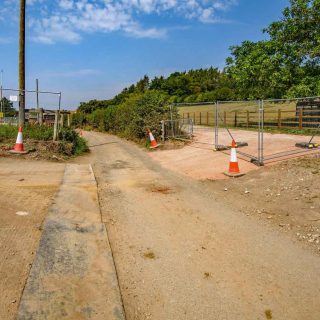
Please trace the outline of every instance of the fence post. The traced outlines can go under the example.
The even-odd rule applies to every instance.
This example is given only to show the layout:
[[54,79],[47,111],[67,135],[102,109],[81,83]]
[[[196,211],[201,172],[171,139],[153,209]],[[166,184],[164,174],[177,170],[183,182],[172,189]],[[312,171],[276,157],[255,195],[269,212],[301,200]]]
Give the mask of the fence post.
[[200,113],[200,126],[202,123],[201,110]]
[[209,124],[209,112],[207,112],[207,122],[206,120],[208,126]]
[[224,126],[227,126],[227,114],[225,110],[224,113]]
[[38,115],[39,119],[39,124],[42,125],[43,123],[43,109],[41,108],[40,107]]
[[196,118],[195,113],[194,111],[193,116],[194,125],[196,125]]
[[67,125],[70,129],[71,125],[71,114],[67,114]]
[[301,130],[303,127],[303,110],[301,107],[299,110],[299,129]]
[[161,128],[162,132],[162,141],[165,141],[165,123],[163,119],[161,122],[161,126],[162,130]]
[[55,114],[54,129],[53,140],[56,141],[58,136],[58,127],[59,115],[59,111],[57,110],[56,109]]
[[249,128],[250,116],[249,110],[247,110],[247,128]]
[[64,113],[61,113],[60,116],[60,125],[62,129],[64,126]]
[[278,128],[281,128],[281,109],[278,109]]
[[237,111],[235,111],[234,125],[234,127],[237,127]]

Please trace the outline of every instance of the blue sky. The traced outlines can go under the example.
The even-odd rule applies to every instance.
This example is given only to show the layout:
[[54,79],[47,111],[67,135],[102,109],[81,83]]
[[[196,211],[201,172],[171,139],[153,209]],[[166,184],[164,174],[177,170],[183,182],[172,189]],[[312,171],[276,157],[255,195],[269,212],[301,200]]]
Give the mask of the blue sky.
[[[26,87],[31,90],[35,88],[35,79],[39,78],[40,90],[62,91],[62,106],[69,109],[76,108],[80,102],[95,98],[100,99],[110,98],[127,86],[137,81],[146,74],[151,77],[170,74],[171,72],[212,66],[223,68],[231,46],[246,40],[256,41],[265,38],[261,30],[271,22],[280,18],[282,9],[288,5],[288,0],[115,0],[27,0],[27,40],[26,63]],[[4,69],[4,87],[18,88],[18,0],[0,0],[0,69]],[[41,103],[54,106],[56,100],[43,95]],[[28,108],[35,102],[30,96]]]

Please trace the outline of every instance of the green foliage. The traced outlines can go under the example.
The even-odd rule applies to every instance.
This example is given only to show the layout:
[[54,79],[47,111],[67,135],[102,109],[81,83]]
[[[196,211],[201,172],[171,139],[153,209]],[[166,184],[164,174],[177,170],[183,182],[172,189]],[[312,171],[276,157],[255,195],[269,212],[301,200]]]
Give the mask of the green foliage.
[[3,141],[9,139],[14,139],[17,135],[17,128],[16,126],[6,125],[0,125],[0,141]]
[[79,155],[85,152],[88,152],[89,150],[86,140],[79,136],[79,135],[75,130],[68,128],[62,128],[59,133],[59,139],[61,142],[61,147],[64,148],[63,142],[72,144],[72,151],[71,151],[73,155]]
[[[23,130],[23,135],[24,139],[42,140],[43,141],[52,140],[53,138],[53,128],[45,126],[33,125],[26,125]],[[10,139],[14,139],[17,137],[18,129],[16,126],[6,125],[1,125],[0,128],[0,139],[3,140]]]
[[[290,0],[290,5],[283,10],[283,16],[281,20],[273,23],[263,31],[270,35],[270,40],[255,42],[245,41],[239,46],[230,47],[232,56],[227,59],[227,64],[226,71],[229,76],[234,79],[238,96],[243,99],[270,98],[293,97],[311,95],[315,96],[320,94],[319,88],[320,66],[320,0]],[[313,81],[309,80],[313,77]]]
[[1,101],[0,99],[0,106],[1,106],[4,113],[6,117],[12,117],[17,116],[18,112],[15,109],[12,102],[10,101],[5,97],[3,97]]
[[[78,155],[89,150],[86,142],[76,131],[69,128],[61,128],[59,135],[59,144],[60,152],[67,154]],[[40,141],[53,141],[53,129],[52,127],[36,125],[26,125],[23,130],[23,134],[24,140],[28,139]],[[18,129],[16,126],[4,125],[0,125],[0,142],[7,141],[13,141],[17,138]],[[70,153],[68,150],[71,148]]]
[[85,114],[90,114],[99,109],[108,109],[122,104],[129,100],[134,96],[152,91],[156,91],[168,95],[168,103],[194,102],[199,101],[212,101],[217,99],[224,100],[229,100],[235,98],[235,93],[233,80],[225,73],[215,68],[210,68],[206,69],[192,70],[186,72],[177,72],[173,73],[166,78],[162,77],[156,77],[151,80],[146,75],[136,83],[127,88],[123,89],[122,92],[115,96],[113,99],[100,101],[96,100],[92,100],[86,103],[82,102],[73,118],[73,124],[77,126],[85,125],[86,118]]
[[71,121],[71,125],[75,127],[83,127],[86,123],[86,113],[82,111],[79,111],[79,108],[78,111],[72,114]]
[[24,128],[23,134],[25,138],[27,138],[35,140],[41,140],[45,141],[52,140],[53,138],[53,127],[49,127],[44,125],[26,125]]
[[[91,114],[86,116],[87,123],[98,130],[105,131],[118,134],[129,139],[141,139],[146,137],[147,128],[151,128],[154,134],[159,136],[161,131],[161,120],[170,118],[170,108],[168,104],[168,97],[166,94],[153,90],[149,90],[144,93],[136,93],[129,96],[126,101],[116,106],[109,107],[105,109],[100,109],[96,110]],[[174,109],[174,117],[178,116],[177,111]]]

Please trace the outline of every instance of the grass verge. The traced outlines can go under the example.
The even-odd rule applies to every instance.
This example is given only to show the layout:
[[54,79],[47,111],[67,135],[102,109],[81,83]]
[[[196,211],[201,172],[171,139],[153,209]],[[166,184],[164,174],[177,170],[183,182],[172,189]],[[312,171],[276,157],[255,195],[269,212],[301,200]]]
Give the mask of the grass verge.
[[[59,141],[53,141],[53,128],[51,127],[36,125],[25,125],[23,132],[24,142],[26,150],[33,150],[36,155],[35,157],[48,159],[55,155],[63,156],[65,158],[77,156],[89,151],[89,148],[85,139],[81,138],[75,130],[68,128],[62,128],[59,133]],[[0,125],[0,151],[5,152],[13,148],[18,130],[16,126]]]

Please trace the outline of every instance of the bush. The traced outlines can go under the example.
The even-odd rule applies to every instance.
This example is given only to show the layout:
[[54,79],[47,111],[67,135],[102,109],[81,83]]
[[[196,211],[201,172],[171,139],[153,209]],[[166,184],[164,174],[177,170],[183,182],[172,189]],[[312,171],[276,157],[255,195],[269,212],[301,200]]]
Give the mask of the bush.
[[[168,97],[166,94],[156,91],[147,91],[146,93],[134,94],[130,95],[128,99],[120,105],[114,106],[108,106],[107,108],[95,110],[93,113],[86,116],[86,120],[92,127],[101,131],[105,131],[117,134],[126,138],[134,140],[141,139],[146,137],[147,128],[150,128],[157,137],[161,134],[161,121],[170,118],[170,108],[168,105]],[[178,117],[177,109],[173,109],[174,113],[174,118]]]
[[[61,128],[59,135],[59,148],[60,152],[69,155],[78,155],[89,150],[86,142],[76,131],[69,128]],[[38,141],[53,141],[53,128],[42,125],[26,125],[23,130],[23,136],[25,140],[28,139]],[[0,125],[0,143],[9,139],[11,144],[17,137],[18,130],[17,126]]]
[[88,144],[87,146],[86,140],[79,136],[79,135],[75,130],[68,128],[61,128],[60,132],[59,133],[59,138],[61,141],[61,148],[65,149],[64,143],[71,143],[72,145],[72,154],[75,155],[79,155],[85,152],[89,151]]

